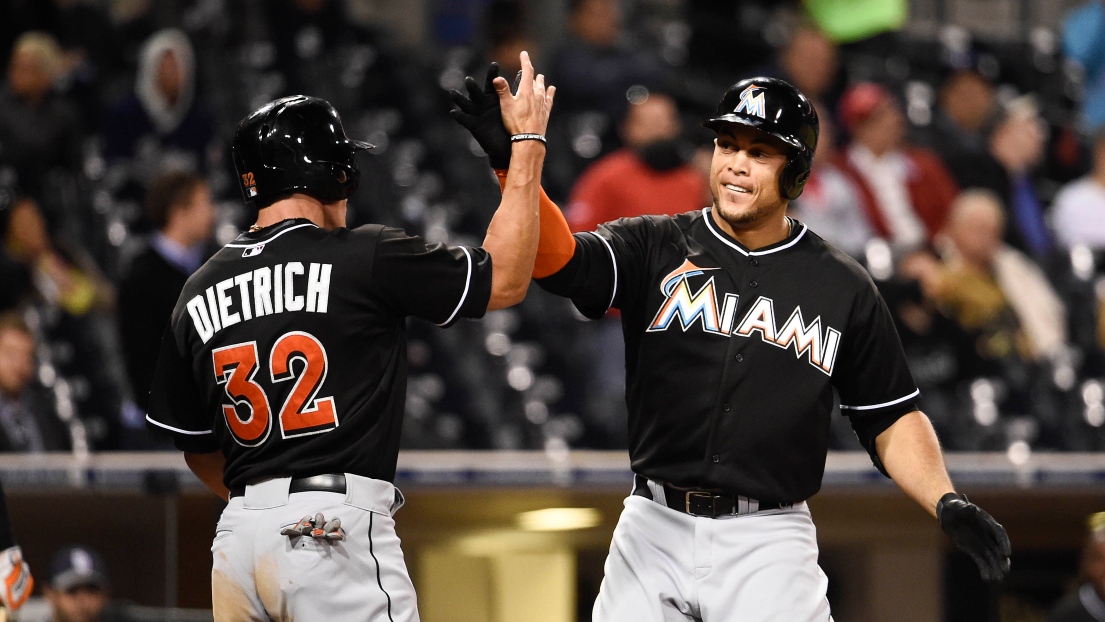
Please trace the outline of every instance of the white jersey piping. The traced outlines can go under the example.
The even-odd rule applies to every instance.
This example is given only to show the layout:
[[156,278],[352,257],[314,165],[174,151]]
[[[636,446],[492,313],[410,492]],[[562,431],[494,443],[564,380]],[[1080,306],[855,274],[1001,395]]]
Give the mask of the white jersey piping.
[[916,389],[915,391],[903,397],[887,402],[873,405],[859,406],[847,406],[843,404],[839,407],[843,410],[871,410],[894,405],[906,401],[919,395],[919,389]]
[[225,247],[230,248],[249,248],[268,243],[290,231],[304,227],[310,227],[319,228],[314,223],[302,223],[277,232],[270,237],[264,240],[253,242],[247,244],[231,243],[226,244]]
[[467,248],[461,246],[460,248],[465,254],[467,261],[467,275],[464,289],[460,300],[451,315],[442,323],[437,326],[445,326],[454,319],[462,307],[469,291],[473,272],[473,264],[471,255]]
[[796,244],[804,235],[808,229],[805,224],[799,223],[801,228],[795,238],[786,244],[769,250],[761,251],[748,251],[727,239],[718,232],[711,221],[710,213],[710,208],[708,207],[703,209],[703,217],[709,230],[716,237],[724,243],[746,256],[762,256],[784,250]]
[[177,428],[164,424],[153,419],[147,414],[146,416],[146,420],[155,425],[180,434],[189,435],[198,435],[213,434],[213,430],[199,431],[190,431]]
[[612,248],[608,241],[606,240],[596,232],[589,232],[594,236],[605,246],[611,258],[613,267],[613,286],[610,301],[608,304],[607,311],[612,307],[617,294],[618,280],[618,270],[616,257]]

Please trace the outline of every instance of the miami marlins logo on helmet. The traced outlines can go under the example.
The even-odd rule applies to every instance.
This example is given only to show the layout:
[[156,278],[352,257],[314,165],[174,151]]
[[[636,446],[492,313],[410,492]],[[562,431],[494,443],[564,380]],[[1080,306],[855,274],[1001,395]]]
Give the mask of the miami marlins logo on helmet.
[[743,110],[748,116],[756,116],[762,118],[766,118],[764,93],[764,88],[755,84],[751,84],[741,92],[739,103],[733,113],[739,113]]

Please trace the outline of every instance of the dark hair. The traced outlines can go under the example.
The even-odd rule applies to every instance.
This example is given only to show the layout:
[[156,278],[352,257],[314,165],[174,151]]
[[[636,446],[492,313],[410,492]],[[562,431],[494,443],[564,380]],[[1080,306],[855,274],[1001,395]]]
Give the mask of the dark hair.
[[171,211],[188,201],[196,189],[207,182],[204,178],[193,173],[171,171],[160,175],[154,180],[147,191],[145,204],[147,217],[156,229],[161,229],[167,225]]

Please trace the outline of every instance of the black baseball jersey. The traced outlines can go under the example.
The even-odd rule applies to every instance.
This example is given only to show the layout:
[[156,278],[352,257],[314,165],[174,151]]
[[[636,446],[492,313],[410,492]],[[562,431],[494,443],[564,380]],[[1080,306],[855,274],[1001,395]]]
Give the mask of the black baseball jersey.
[[232,489],[257,478],[348,472],[389,482],[394,478],[406,392],[406,318],[413,315],[445,326],[462,317],[482,317],[491,293],[491,258],[483,249],[429,244],[395,229],[372,225],[354,229],[323,230],[306,220],[287,220],[256,232],[244,234],[221,250],[188,280],[175,308],[163,342],[151,392],[148,419],[150,427],[171,431],[180,450],[205,453],[221,449],[227,458],[223,482]]
[[824,470],[835,387],[842,409],[879,466],[872,439],[912,409],[918,395],[889,312],[864,268],[794,220],[788,239],[752,252],[718,228],[708,208],[672,217],[652,216],[623,219],[601,226],[596,232],[576,234],[576,254],[562,270],[538,283],[548,291],[571,298],[583,315],[598,319],[610,308],[620,308],[626,349],[626,387],[631,465],[636,473],[675,485],[715,489],[759,499],[787,502],[803,501],[819,491]]

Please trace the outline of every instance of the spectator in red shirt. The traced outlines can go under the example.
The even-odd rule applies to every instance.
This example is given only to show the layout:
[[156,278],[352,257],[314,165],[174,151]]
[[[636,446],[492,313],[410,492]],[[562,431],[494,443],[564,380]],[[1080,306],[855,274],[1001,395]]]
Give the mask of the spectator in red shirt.
[[933,236],[943,228],[952,202],[959,192],[956,182],[938,156],[932,151],[907,144],[905,140],[905,119],[897,101],[884,87],[873,83],[862,83],[849,89],[841,98],[839,115],[852,140],[841,158],[842,167],[859,185],[870,201],[864,201],[868,221],[878,236],[886,238],[897,251],[907,252],[930,244]]
[[621,131],[625,147],[602,158],[585,170],[573,188],[565,216],[574,231],[592,231],[599,225],[619,218],[651,214],[676,214],[703,208],[709,203],[707,179],[689,164],[680,150],[679,136],[682,128],[674,98],[662,93],[652,91],[629,105]]

